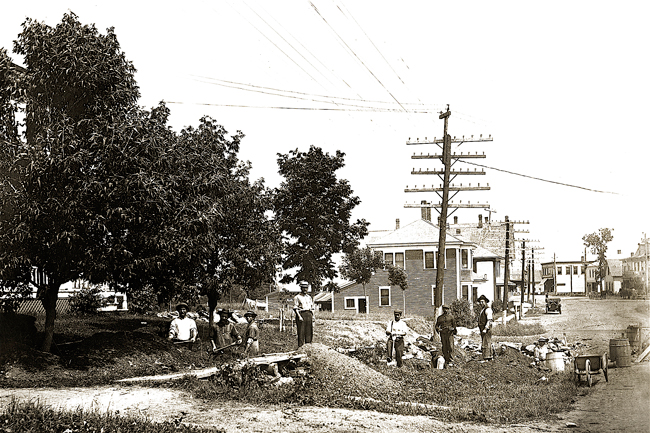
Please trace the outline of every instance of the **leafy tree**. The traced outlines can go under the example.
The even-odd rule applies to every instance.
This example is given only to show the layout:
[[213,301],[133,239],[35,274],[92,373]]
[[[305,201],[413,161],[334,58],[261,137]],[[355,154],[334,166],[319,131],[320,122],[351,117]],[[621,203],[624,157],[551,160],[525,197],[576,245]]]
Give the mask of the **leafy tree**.
[[322,280],[335,278],[336,274],[332,255],[341,252],[350,253],[355,249],[360,239],[368,234],[366,220],[358,220],[354,223],[350,224],[351,212],[361,202],[357,196],[351,196],[353,192],[347,180],[338,180],[335,172],[344,166],[344,153],[339,151],[335,155],[325,154],[321,148],[311,146],[308,152],[301,152],[296,149],[286,154],[278,154],[279,172],[285,179],[277,190],[274,203],[275,214],[280,229],[286,237],[283,266],[284,270],[297,269],[294,275],[286,273],[281,281],[285,283],[297,280],[304,280],[310,283],[313,288],[320,288]]
[[375,251],[369,247],[357,248],[351,252],[344,255],[342,263],[338,269],[342,277],[348,280],[354,281],[358,284],[361,284],[363,288],[364,298],[366,297],[366,286],[370,281],[372,277],[378,269],[384,268],[384,261],[381,252]]
[[[35,284],[46,312],[44,351],[48,351],[52,342],[59,285],[81,277],[95,283],[105,282],[131,293],[154,287],[158,300],[172,300],[178,293],[190,294],[238,279],[249,282],[267,275],[277,262],[277,250],[267,241],[273,237],[273,223],[263,216],[270,207],[269,193],[260,182],[250,186],[247,165],[238,161],[237,154],[241,133],[226,139],[226,131],[211,119],[203,118],[198,129],[189,128],[176,135],[168,126],[169,110],[162,104],[148,112],[134,105],[140,95],[134,79],[135,68],[125,59],[112,29],[101,36],[94,27],[81,25],[74,14],[69,14],[54,28],[27,19],[14,49],[25,57],[26,70],[19,82],[19,95],[26,104],[26,141],[11,135],[0,142],[0,279],[16,285]],[[0,77],[8,76],[6,62],[0,60]],[[35,267],[45,278],[33,279]]]
[[596,281],[598,282],[599,291],[602,292],[602,282],[606,275],[608,264],[607,266],[606,253],[608,248],[607,244],[613,240],[613,236],[609,228],[602,228],[597,232],[582,236],[582,239],[585,247],[589,248],[591,253],[597,255],[598,261],[598,267],[595,274]]
[[391,286],[398,286],[402,289],[403,299],[403,314],[406,315],[405,300],[405,292],[408,288],[408,277],[406,271],[402,268],[391,265],[388,265],[389,282]]

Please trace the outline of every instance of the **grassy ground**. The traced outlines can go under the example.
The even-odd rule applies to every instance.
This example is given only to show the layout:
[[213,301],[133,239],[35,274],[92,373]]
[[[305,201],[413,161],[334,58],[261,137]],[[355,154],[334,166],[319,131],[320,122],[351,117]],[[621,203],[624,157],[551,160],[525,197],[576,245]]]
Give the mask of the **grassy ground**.
[[[386,366],[384,345],[381,341],[376,347],[359,351],[354,356],[370,368],[383,374],[399,384],[391,395],[365,395],[366,399],[354,400],[346,387],[324,386],[324,379],[331,385],[333,378],[324,376],[318,365],[311,365],[311,374],[296,379],[294,384],[278,388],[261,385],[256,379],[260,371],[246,371],[242,380],[234,385],[224,374],[208,380],[186,379],[172,383],[151,385],[181,387],[200,397],[218,401],[231,399],[257,404],[275,403],[373,409],[400,414],[425,414],[452,421],[475,421],[501,423],[518,422],[545,417],[568,408],[579,390],[567,375],[544,372],[530,366],[530,359],[514,350],[504,352],[488,363],[482,363],[474,353],[457,352],[457,366],[443,370],[431,369],[428,361],[406,360],[402,370]],[[189,369],[221,365],[233,360],[232,355],[208,355],[208,327],[206,322],[197,322],[201,341],[192,351],[166,342],[163,332],[169,320],[152,316],[137,316],[129,314],[108,314],[87,317],[61,316],[56,322],[54,355],[43,354],[34,349],[38,344],[13,343],[11,349],[0,352],[0,387],[41,387],[88,386],[108,384],[121,378],[185,371]],[[261,326],[260,346],[263,353],[275,353],[296,350],[295,336],[278,330],[277,325],[266,323]],[[421,334],[431,333],[431,322],[422,317],[411,317],[407,322],[412,329]],[[540,334],[543,330],[512,323],[505,327],[515,335]],[[320,313],[318,321],[337,320],[336,313]],[[389,317],[362,317],[371,321],[387,321]],[[446,406],[444,410],[423,406],[419,404]],[[38,318],[36,327],[42,331],[42,318]]]

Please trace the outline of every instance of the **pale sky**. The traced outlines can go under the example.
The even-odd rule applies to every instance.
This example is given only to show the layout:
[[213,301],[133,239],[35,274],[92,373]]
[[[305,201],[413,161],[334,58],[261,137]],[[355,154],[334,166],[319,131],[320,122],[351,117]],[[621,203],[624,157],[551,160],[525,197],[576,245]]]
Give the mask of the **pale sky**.
[[[10,50],[26,16],[55,26],[69,9],[85,24],[94,23],[101,33],[112,26],[128,59],[134,63],[142,95],[140,105],[150,108],[162,100],[168,102],[174,129],[198,124],[200,116],[211,115],[231,133],[241,130],[245,135],[239,156],[253,164],[252,178],[263,177],[271,188],[279,185],[276,154],[316,145],[329,152],[345,151],[346,167],[338,172],[362,200],[353,217],[369,220],[371,230],[393,229],[397,217],[403,226],[421,217],[419,209],[404,208],[405,203],[440,200],[435,193],[404,193],[405,186],[440,185],[438,176],[411,176],[411,168],[440,168],[440,163],[410,159],[413,152],[437,153],[436,145],[406,146],[407,139],[442,137],[443,123],[437,115],[450,104],[449,133],[453,136],[492,135],[494,142],[462,144],[453,151],[486,153],[486,160],[469,160],[489,167],[484,176],[459,176],[453,183],[491,185],[490,192],[460,192],[453,201],[491,204],[493,220],[530,221],[515,228],[530,231],[516,236],[533,240],[540,261],[579,260],[584,250],[581,237],[604,227],[613,228],[614,240],[609,246],[610,258],[629,256],[650,230],[648,189],[649,135],[644,125],[650,117],[649,2],[556,1],[552,2],[418,1],[391,2],[347,0],[277,1],[248,0],[174,1],[23,1],[3,6],[0,16],[0,45]],[[459,222],[475,222],[482,210],[458,209]],[[475,166],[459,163],[453,167],[473,170]],[[23,60],[9,53],[18,64]]]

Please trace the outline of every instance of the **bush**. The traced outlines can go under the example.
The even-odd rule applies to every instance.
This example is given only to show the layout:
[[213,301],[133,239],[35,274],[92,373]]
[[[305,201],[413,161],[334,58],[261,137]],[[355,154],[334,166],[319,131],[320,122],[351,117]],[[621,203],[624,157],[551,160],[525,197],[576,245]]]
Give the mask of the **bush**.
[[128,293],[128,310],[137,314],[145,314],[149,312],[156,311],[158,308],[158,299],[153,287],[150,285],[145,285],[142,289]]
[[495,314],[502,312],[504,309],[504,304],[502,300],[498,299],[497,299],[493,301],[491,307],[494,315]]
[[456,325],[469,328],[474,328],[476,325],[476,320],[477,315],[473,309],[469,301],[462,299],[456,299],[451,305],[451,312],[455,319]]
[[497,336],[529,336],[542,334],[546,332],[546,330],[540,323],[523,324],[518,322],[514,317],[513,319],[504,325],[500,324],[496,324],[493,328],[493,335]]
[[95,286],[84,288],[71,296],[69,302],[71,312],[78,314],[96,314],[98,309],[106,305],[106,300],[101,295],[101,290]]

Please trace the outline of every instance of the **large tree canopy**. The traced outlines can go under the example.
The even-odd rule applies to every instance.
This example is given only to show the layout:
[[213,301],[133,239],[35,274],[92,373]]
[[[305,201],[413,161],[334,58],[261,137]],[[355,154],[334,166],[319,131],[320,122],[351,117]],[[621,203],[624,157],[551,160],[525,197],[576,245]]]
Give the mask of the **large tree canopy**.
[[332,255],[341,252],[350,253],[355,249],[360,239],[368,234],[366,220],[358,220],[354,223],[350,223],[352,209],[360,203],[360,199],[355,196],[347,180],[337,179],[336,171],[344,166],[344,153],[339,151],[334,155],[329,155],[317,147],[311,146],[308,152],[301,152],[296,149],[286,154],[278,154],[279,172],[285,179],[277,190],[274,205],[276,217],[280,228],[287,238],[283,266],[285,270],[296,270],[294,275],[287,273],[281,281],[305,280],[318,289],[324,279],[332,279],[337,275]]
[[[236,158],[242,133],[231,136],[213,120],[205,117],[197,128],[187,128],[177,135],[167,124],[170,111],[162,104],[149,112],[135,105],[139,95],[132,64],[126,60],[111,28],[103,36],[92,26],[84,26],[70,13],[55,28],[27,19],[14,49],[25,58],[26,69],[18,81],[5,53],[0,52],[0,95],[12,101],[0,100],[1,125],[0,158],[0,276],[5,282],[35,284],[46,311],[44,350],[49,350],[52,340],[59,285],[81,277],[94,282],[108,282],[131,291],[152,285],[163,300],[191,287],[209,289],[211,281],[225,275],[248,283],[271,277],[276,262],[278,241],[259,244],[273,239],[273,224],[264,214],[270,207],[268,192],[260,182],[251,185],[248,179],[249,166]],[[26,140],[19,136],[11,123],[16,102],[25,103]],[[43,278],[33,278],[35,268]]]

